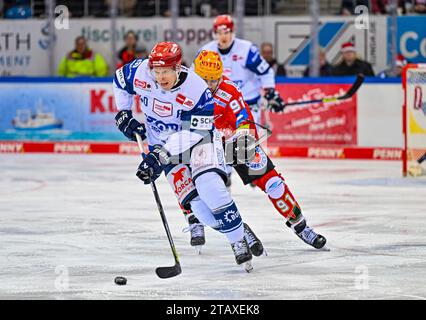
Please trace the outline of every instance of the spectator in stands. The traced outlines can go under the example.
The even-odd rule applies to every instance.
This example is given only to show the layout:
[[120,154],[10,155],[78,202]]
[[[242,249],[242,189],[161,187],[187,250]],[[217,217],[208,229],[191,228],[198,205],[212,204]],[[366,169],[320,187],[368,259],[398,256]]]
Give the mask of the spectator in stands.
[[274,71],[276,76],[286,76],[286,72],[284,66],[281,64],[279,64],[273,55],[273,47],[272,43],[268,42],[265,42],[261,44],[261,53],[262,57],[266,60]]
[[354,15],[355,13],[355,8],[358,6],[362,5],[368,7],[366,8],[370,8],[369,4],[369,0],[342,0],[341,4],[340,13],[342,15]]
[[402,71],[403,67],[407,64],[407,60],[405,58],[402,54],[399,54],[396,59],[395,64],[395,70],[394,70],[391,68],[389,68],[383,71],[378,74],[378,77],[382,78],[393,77],[401,77],[402,75]]
[[5,0],[4,3],[4,18],[9,19],[22,19],[31,18],[32,16],[31,4],[30,0]]
[[414,0],[414,8],[413,8],[415,13],[422,14],[426,14],[426,0]]
[[[319,63],[320,65],[319,76],[331,76],[332,74],[332,70],[333,68],[331,64],[326,60],[326,56],[325,52],[323,48],[320,48],[319,55]],[[307,77],[310,75],[310,71],[309,66],[305,69],[304,74],[304,76]]]
[[339,64],[333,67],[332,71],[332,75],[337,76],[347,76],[356,75],[360,73],[364,74],[366,76],[374,76],[374,72],[371,64],[366,61],[364,61],[357,57],[357,55],[354,44],[350,42],[347,42],[342,44],[341,48],[342,60]]
[[125,34],[124,38],[125,46],[119,51],[118,56],[119,61],[118,62],[116,67],[119,68],[124,65],[134,60],[136,56],[136,49],[138,41],[138,37],[136,33],[132,30],[130,30]]
[[75,49],[67,54],[60,63],[58,67],[58,75],[67,77],[86,76],[92,76],[99,77],[106,76],[108,71],[108,66],[104,58],[100,54],[95,52],[87,46],[86,40],[84,36],[80,36],[75,39]]
[[137,1],[137,3],[134,10],[135,13],[134,16],[154,16],[155,14],[155,1],[153,0],[147,0],[143,1]]
[[136,58],[140,58],[144,59],[148,58],[149,53],[146,48],[147,47],[141,46],[137,46],[135,50]]
[[212,8],[211,15],[214,16],[220,15],[223,14],[229,14],[228,5],[228,0],[216,0],[212,2]]
[[373,14],[388,14],[389,2],[389,0],[371,0],[371,10]]
[[[371,12],[374,14],[391,14],[391,0],[370,0],[371,4]],[[412,5],[411,0],[397,0],[397,5],[399,13],[397,14],[406,14],[407,12],[407,7],[409,7]]]
[[[119,12],[117,13],[121,16],[130,17],[134,15],[135,13],[136,8],[137,0],[121,0],[116,2]],[[110,0],[105,0],[105,5],[109,8],[111,8],[111,5],[112,1]]]

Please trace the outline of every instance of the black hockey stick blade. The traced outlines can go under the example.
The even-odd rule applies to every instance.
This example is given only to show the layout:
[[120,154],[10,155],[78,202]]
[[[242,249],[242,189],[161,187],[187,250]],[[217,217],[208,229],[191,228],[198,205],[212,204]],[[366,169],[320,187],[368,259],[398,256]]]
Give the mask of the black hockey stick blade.
[[354,83],[350,89],[346,92],[346,94],[338,98],[340,100],[348,99],[352,97],[357,91],[361,86],[365,78],[366,77],[362,74],[358,74],[356,79]]
[[159,267],[155,270],[158,277],[165,279],[177,276],[178,275],[182,272],[181,267],[179,263],[176,264],[176,265],[168,267]]

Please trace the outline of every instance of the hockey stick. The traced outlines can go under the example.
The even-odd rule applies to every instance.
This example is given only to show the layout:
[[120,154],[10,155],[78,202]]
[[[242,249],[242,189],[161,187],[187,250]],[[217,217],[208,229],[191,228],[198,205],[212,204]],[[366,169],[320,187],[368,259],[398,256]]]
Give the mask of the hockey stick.
[[358,74],[355,81],[351,87],[345,94],[338,97],[327,97],[322,99],[308,100],[286,103],[284,104],[284,108],[288,106],[301,105],[305,104],[318,103],[325,103],[332,102],[340,100],[345,100],[350,98],[355,94],[362,84],[365,78],[363,74]]
[[[158,209],[167,235],[168,239],[174,258],[175,262],[175,266],[159,267],[156,268],[156,272],[157,276],[163,279],[173,277],[178,275],[182,272],[178,256],[171,234],[162,204],[154,181],[150,182],[152,189]],[[142,139],[139,134],[135,134],[140,151],[143,153],[143,144]]]
[[424,161],[426,160],[426,151],[422,156],[417,159],[417,162],[420,164]]

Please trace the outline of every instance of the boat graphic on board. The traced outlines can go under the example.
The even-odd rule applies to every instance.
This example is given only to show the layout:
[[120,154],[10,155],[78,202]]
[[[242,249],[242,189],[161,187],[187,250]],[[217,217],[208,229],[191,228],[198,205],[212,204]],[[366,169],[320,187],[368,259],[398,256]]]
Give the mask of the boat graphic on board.
[[63,121],[55,117],[54,112],[50,112],[44,111],[41,102],[36,107],[36,112],[32,113],[30,109],[18,109],[15,117],[12,121],[15,130],[23,130],[30,131],[35,130],[39,131],[42,130],[46,130],[61,129],[63,126]]

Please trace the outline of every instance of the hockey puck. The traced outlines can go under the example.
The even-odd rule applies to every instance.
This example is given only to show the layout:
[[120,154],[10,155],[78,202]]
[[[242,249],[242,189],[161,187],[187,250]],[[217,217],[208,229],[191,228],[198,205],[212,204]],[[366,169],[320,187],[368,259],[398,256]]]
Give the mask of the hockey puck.
[[117,276],[114,281],[117,285],[126,285],[127,281],[127,279],[126,278],[121,276]]

